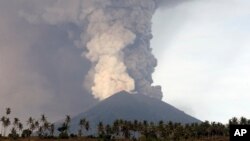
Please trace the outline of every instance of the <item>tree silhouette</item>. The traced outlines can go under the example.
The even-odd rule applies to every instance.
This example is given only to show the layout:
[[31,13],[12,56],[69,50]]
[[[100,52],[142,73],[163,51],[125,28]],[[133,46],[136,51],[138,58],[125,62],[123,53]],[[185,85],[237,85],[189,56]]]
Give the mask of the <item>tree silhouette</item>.
[[23,124],[19,122],[18,125],[18,129],[21,135],[23,128]]
[[81,137],[83,134],[83,130],[85,126],[86,122],[86,119],[84,118],[82,119],[80,119],[79,124],[80,127],[79,134]]
[[104,135],[104,126],[102,122],[99,122],[98,127],[98,134],[100,138],[101,136],[101,139]]
[[6,108],[6,115],[9,115],[11,113],[11,109],[9,108],[10,107]]
[[247,118],[243,117],[241,117],[239,122],[240,122],[241,125],[246,125],[247,123]]
[[2,122],[3,122],[4,132],[3,136],[4,135],[5,136],[6,135],[6,131],[7,127],[11,124],[10,119],[5,117]]
[[79,124],[80,128],[79,133],[80,136],[85,135],[83,133],[84,129],[86,132],[89,130],[90,126],[88,121],[84,118],[82,118],[81,120],[80,118]]
[[[228,139],[229,133],[229,125],[234,124],[250,124],[250,119],[243,117],[238,118],[236,117],[231,118],[226,125],[218,122],[212,122],[206,121],[199,123],[185,124],[170,122],[172,121],[166,122],[162,121],[156,122],[146,121],[148,120],[141,121],[135,120],[131,121],[120,119],[115,120],[112,124],[104,124],[103,122],[99,122],[98,126],[93,128],[97,130],[97,137],[102,138],[99,140],[111,140],[115,139],[122,140],[139,140],[152,141],[183,140],[218,140],[217,137],[223,137],[222,141]],[[9,135],[9,139],[18,139],[19,133],[25,138],[30,137],[33,132],[37,130],[39,137],[54,137],[55,125],[48,122],[47,118],[43,113],[39,119],[35,119],[31,117],[28,118],[27,123],[28,129],[23,130],[23,125],[17,117],[13,118],[13,119],[9,117],[11,110],[10,108],[6,108],[5,116],[2,116],[0,120],[3,127],[1,133],[4,132],[4,136],[5,136],[7,129],[10,125],[12,120],[12,127]],[[60,133],[58,138],[69,138],[68,133],[70,125],[71,118],[68,114],[65,119],[61,126],[57,129]],[[80,132],[82,133],[78,135],[86,135],[86,133],[90,128],[89,121],[83,117],[79,122]],[[74,133],[69,137],[75,137],[72,135],[76,133]],[[28,139],[31,140],[31,138]]]
[[56,125],[52,124],[50,126],[50,133],[51,137],[54,137],[54,134],[55,126]]
[[13,125],[16,130],[18,128],[19,120],[18,118],[14,118]]

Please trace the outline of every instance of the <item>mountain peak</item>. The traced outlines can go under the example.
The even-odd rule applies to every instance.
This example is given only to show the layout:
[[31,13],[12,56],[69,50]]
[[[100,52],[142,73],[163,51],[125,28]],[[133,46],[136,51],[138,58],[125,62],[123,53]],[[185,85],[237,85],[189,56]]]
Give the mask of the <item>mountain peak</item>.
[[93,126],[96,126],[98,122],[102,122],[106,124],[110,124],[117,119],[130,120],[136,120],[141,121],[145,120],[154,122],[158,122],[162,119],[165,123],[169,121],[183,123],[188,123],[201,122],[197,119],[172,106],[169,104],[157,99],[149,97],[145,95],[141,94],[134,94],[124,91],[122,91],[100,102],[95,106],[85,112],[78,115],[72,118],[72,126],[78,128],[78,123],[81,118],[87,118]]

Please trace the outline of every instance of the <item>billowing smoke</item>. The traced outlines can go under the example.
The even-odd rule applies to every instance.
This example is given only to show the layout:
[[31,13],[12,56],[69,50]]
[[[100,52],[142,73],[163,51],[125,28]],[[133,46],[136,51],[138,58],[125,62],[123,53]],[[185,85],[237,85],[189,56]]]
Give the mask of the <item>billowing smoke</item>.
[[161,86],[152,86],[152,74],[157,64],[157,62],[151,51],[150,42],[152,38],[151,29],[151,20],[159,1],[155,0],[75,0],[71,1],[67,0],[59,0],[57,1],[51,1],[49,5],[44,8],[37,9],[37,12],[31,14],[24,11],[20,12],[20,14],[32,23],[43,22],[55,25],[62,25],[68,23],[78,26],[81,29],[80,38],[75,37],[75,33],[69,32],[69,36],[74,40],[76,46],[84,50],[82,56],[87,58],[92,64],[88,74],[85,79],[84,86],[97,98],[101,100],[106,98],[120,91],[124,90],[130,92],[136,92],[160,99],[162,98]]
[[[89,78],[88,80],[93,80],[93,84],[91,88],[92,92],[96,98],[103,99],[108,97],[122,90],[131,91],[135,90],[144,94],[150,94],[151,96],[161,98],[161,92],[159,87],[151,87],[152,81],[151,75],[153,72],[156,65],[156,61],[151,52],[149,42],[152,36],[151,33],[151,19],[156,7],[155,1],[151,0],[110,0],[102,1],[93,1],[91,5],[93,5],[92,9],[86,12],[85,18],[88,22],[87,31],[87,35],[84,31],[82,35],[89,39],[82,40],[82,46],[86,46],[88,50],[85,55],[93,64]],[[88,9],[89,5],[82,9]],[[85,82],[89,84],[89,81]],[[84,41],[87,40],[87,43]]]

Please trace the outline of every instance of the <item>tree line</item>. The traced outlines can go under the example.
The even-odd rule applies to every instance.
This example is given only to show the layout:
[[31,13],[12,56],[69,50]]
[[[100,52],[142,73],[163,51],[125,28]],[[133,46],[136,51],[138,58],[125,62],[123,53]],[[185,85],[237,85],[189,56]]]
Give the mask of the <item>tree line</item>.
[[5,115],[2,116],[0,120],[2,126],[0,136],[2,138],[9,138],[13,139],[24,138],[30,138],[31,136],[35,136],[44,139],[51,139],[62,138],[66,139],[71,138],[78,138],[82,137],[87,138],[95,138],[107,140],[127,139],[128,140],[147,140],[151,141],[158,140],[162,141],[167,140],[184,140],[195,139],[208,138],[212,140],[216,137],[229,137],[229,125],[234,124],[234,125],[241,124],[243,125],[250,124],[250,119],[243,117],[238,118],[234,117],[226,124],[224,124],[217,122],[212,122],[206,121],[199,123],[183,124],[179,123],[159,121],[158,123],[146,121],[147,120],[141,121],[136,120],[130,121],[119,119],[115,120],[112,124],[105,124],[100,121],[96,127],[92,128],[95,129],[97,134],[92,135],[88,132],[91,128],[90,122],[85,118],[80,119],[78,125],[79,125],[77,133],[71,133],[69,129],[70,129],[71,118],[70,115],[66,115],[65,119],[60,125],[56,127],[54,123],[49,122],[46,116],[43,113],[39,119],[35,119],[31,117],[27,119],[26,123],[22,123],[17,117],[10,119],[11,109],[6,107]]

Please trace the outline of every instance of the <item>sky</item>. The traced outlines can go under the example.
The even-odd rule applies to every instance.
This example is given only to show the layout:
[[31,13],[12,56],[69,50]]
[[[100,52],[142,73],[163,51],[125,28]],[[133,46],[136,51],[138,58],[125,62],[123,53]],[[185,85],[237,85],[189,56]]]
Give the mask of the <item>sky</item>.
[[153,19],[153,33],[154,37],[152,43],[153,51],[158,60],[158,66],[154,75],[155,84],[162,84],[164,96],[163,100],[172,104],[190,114],[202,120],[219,121],[225,123],[231,118],[235,116],[239,117],[241,116],[250,117],[250,72],[250,25],[250,2],[246,0],[210,0],[208,1],[194,1],[183,3],[171,8],[158,10]]
[[82,50],[79,49],[73,45],[72,40],[70,40],[68,30],[75,31],[79,29],[70,24],[58,26],[52,26],[41,23],[39,24],[31,24],[21,16],[23,10],[32,11],[34,10],[35,6],[44,7],[51,1],[31,1],[27,0],[23,1],[12,1],[4,0],[0,2],[0,84],[0,114],[2,115],[5,111],[5,107],[10,107],[12,110],[12,116],[16,116],[23,120],[27,119],[29,115],[38,118],[42,114],[46,114],[50,121],[55,121],[62,118],[67,114],[74,115],[84,111],[97,102],[88,91],[84,90],[82,87],[83,80],[89,68],[89,63],[81,57]]
[[[168,0],[161,4],[162,6],[156,13],[153,18],[152,24],[153,38],[151,42],[154,55],[158,60],[158,64],[154,74],[154,83],[161,86],[164,94],[163,100],[202,120],[209,120],[225,122],[230,118],[234,116],[250,116],[249,91],[250,51],[248,38],[250,34],[250,12],[249,8],[250,4],[247,0],[209,0],[205,1],[191,0]],[[73,9],[78,3],[70,3],[66,0],[59,2],[59,6],[54,9],[49,7],[56,0],[25,0],[21,1],[15,0],[11,1],[7,0],[1,0],[0,5],[0,106],[0,115],[4,113],[4,107],[8,107],[12,108],[12,114],[23,119],[28,118],[27,116],[39,117],[43,113],[47,115],[51,121],[55,121],[63,117],[68,114],[73,116],[86,110],[98,102],[83,86],[84,75],[86,76],[91,65],[89,61],[81,55],[84,50],[83,48],[78,48],[74,41],[82,37],[75,16],[77,10]],[[39,21],[39,16],[43,18],[48,21]],[[52,15],[43,11],[44,9],[53,13]],[[66,10],[66,7],[72,7]]]

